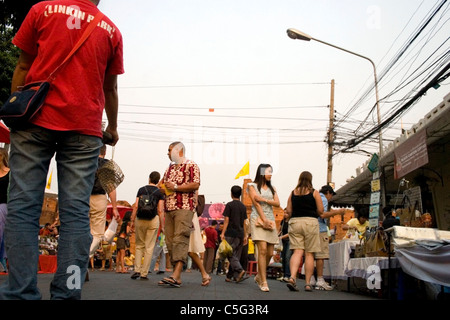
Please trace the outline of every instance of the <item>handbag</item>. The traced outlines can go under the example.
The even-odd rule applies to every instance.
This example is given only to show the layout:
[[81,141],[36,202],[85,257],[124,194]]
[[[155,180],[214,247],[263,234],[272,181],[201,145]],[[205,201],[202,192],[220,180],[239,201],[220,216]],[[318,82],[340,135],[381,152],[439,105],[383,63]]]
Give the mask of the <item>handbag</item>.
[[92,32],[103,17],[104,13],[98,12],[95,17],[95,18],[87,27],[79,40],[63,61],[50,75],[45,81],[40,81],[26,84],[10,95],[6,102],[0,108],[0,119],[2,119],[6,126],[12,129],[16,129],[25,126],[40,110],[44,103],[52,82],[55,78],[57,73],[60,69],[72,56],[81,46],[87,39]]
[[270,228],[264,228],[264,224],[262,219],[258,216],[255,224],[256,227],[259,227],[263,228],[267,230],[271,230],[275,229],[275,221],[273,221],[269,220],[270,224]]
[[364,253],[366,257],[383,256],[388,256],[388,251],[386,245],[387,236],[383,230],[384,229],[378,228],[375,232],[371,233],[365,244],[365,251]]

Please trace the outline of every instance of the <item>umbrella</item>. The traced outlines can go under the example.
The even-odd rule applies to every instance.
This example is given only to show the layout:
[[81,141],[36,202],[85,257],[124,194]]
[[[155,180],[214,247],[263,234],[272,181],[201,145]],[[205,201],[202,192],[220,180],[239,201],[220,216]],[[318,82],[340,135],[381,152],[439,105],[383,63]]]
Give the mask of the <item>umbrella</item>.
[[2,142],[8,144],[10,143],[10,132],[8,128],[2,123],[0,121],[0,142]]
[[[117,208],[119,212],[120,218],[123,219],[126,212],[130,211],[131,213],[132,209],[131,207],[130,207],[119,205],[118,204]],[[108,204],[107,209],[107,220],[112,219],[112,210],[113,208],[111,204]]]

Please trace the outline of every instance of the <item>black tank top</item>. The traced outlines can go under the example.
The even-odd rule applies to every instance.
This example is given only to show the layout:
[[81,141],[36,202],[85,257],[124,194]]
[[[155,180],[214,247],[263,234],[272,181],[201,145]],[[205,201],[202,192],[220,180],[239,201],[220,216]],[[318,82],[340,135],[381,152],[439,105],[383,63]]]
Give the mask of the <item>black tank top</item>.
[[314,189],[308,194],[304,195],[295,195],[292,190],[292,198],[291,196],[292,204],[292,213],[291,218],[299,217],[311,217],[316,218],[318,217],[317,212],[317,206],[313,195]]
[[0,178],[0,203],[7,203],[7,198],[9,182],[9,171],[5,176],[1,177]]

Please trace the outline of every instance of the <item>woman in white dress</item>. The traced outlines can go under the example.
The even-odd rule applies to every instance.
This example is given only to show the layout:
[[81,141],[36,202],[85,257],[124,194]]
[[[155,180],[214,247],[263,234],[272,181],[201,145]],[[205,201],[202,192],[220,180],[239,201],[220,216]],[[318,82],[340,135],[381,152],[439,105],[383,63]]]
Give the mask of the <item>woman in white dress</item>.
[[279,207],[280,203],[279,198],[275,189],[271,183],[272,172],[273,172],[271,165],[267,164],[260,164],[257,170],[255,178],[253,182],[248,184],[248,192],[252,202],[252,212],[250,218],[251,232],[251,236],[257,247],[258,257],[258,273],[254,280],[263,292],[268,292],[269,290],[267,283],[267,267],[273,254],[274,249],[274,245],[278,243],[278,234],[275,223],[275,218],[273,212],[273,207]]
[[191,231],[189,247],[188,251],[188,255],[197,266],[202,276],[202,281],[201,286],[208,286],[211,280],[211,278],[204,267],[203,263],[200,257],[201,253],[205,252],[205,248],[200,228],[199,220],[196,212],[194,212],[193,219],[193,226],[195,230]]

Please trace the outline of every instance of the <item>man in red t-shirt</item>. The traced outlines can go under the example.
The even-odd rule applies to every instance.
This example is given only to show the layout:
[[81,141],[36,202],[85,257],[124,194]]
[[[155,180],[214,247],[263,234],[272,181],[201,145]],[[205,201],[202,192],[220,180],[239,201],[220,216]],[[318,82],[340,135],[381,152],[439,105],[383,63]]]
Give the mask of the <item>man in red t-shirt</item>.
[[[89,224],[89,199],[93,186],[99,152],[102,142],[102,116],[105,109],[108,122],[106,130],[112,137],[112,146],[118,142],[117,121],[118,105],[117,76],[123,73],[123,43],[121,33],[109,18],[100,14],[101,19],[83,44],[59,71],[54,78],[42,109],[30,121],[29,125],[11,131],[10,170],[11,174],[9,198],[5,237],[9,267],[9,278],[0,286],[0,299],[41,299],[41,294],[37,287],[38,253],[37,237],[44,193],[50,161],[54,157],[57,163],[60,230],[57,259],[58,268],[50,287],[51,299],[80,299],[82,286],[85,280],[89,258],[89,248],[92,241]],[[46,80],[62,62],[100,11],[97,7],[99,0],[56,0],[39,2],[30,9],[13,41],[21,51],[12,81],[11,91],[15,92],[28,83]]]

